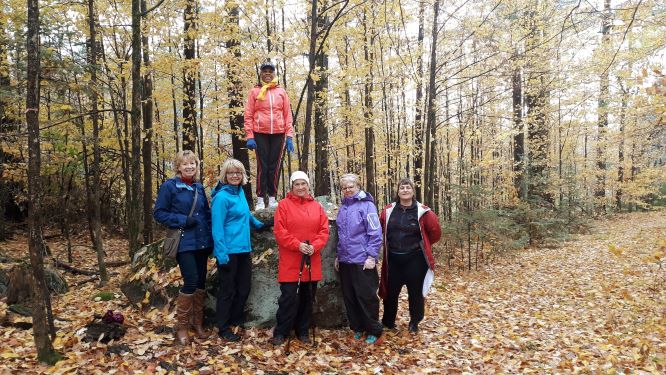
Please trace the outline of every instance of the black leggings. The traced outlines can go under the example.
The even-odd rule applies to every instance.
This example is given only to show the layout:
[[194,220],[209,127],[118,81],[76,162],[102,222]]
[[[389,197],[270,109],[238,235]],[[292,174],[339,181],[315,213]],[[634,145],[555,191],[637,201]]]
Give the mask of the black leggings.
[[417,324],[424,318],[424,298],[422,292],[423,283],[428,267],[423,254],[421,250],[402,254],[388,252],[388,277],[387,294],[384,300],[384,313],[382,321],[386,327],[394,327],[397,313],[398,303],[398,298],[404,284],[407,286],[409,305],[410,323]]
[[280,169],[286,137],[284,133],[276,134],[255,133],[254,135],[257,146],[255,151],[257,160],[257,197],[263,198],[266,195],[274,197],[276,196],[279,178]]

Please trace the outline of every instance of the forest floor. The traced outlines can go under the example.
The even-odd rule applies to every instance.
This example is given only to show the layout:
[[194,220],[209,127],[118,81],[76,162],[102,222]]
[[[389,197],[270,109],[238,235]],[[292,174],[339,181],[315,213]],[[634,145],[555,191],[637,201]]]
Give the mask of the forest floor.
[[[156,327],[174,323],[174,312],[155,310],[142,312],[129,305],[117,286],[128,266],[111,269],[116,274],[105,290],[116,292],[117,298],[110,301],[94,301],[91,297],[100,291],[93,281],[71,289],[67,294],[52,297],[58,332],[55,347],[67,358],[50,367],[36,362],[31,330],[0,326],[0,373],[75,373],[84,374],[165,373],[169,370],[193,374],[232,373],[272,374],[285,373],[356,373],[360,374],[483,373],[666,373],[666,211],[622,214],[594,221],[588,233],[579,235],[555,248],[532,248],[498,257],[478,271],[462,272],[440,269],[434,288],[427,301],[426,316],[417,335],[407,333],[406,297],[401,300],[397,330],[387,330],[380,345],[369,345],[353,339],[350,330],[317,330],[317,348],[292,341],[290,355],[285,355],[285,347],[274,347],[269,343],[270,329],[241,330],[243,341],[227,345],[216,336],[187,348],[175,347],[170,333],[154,333]],[[122,339],[110,344],[82,342],[83,328],[96,313],[103,314],[108,308],[124,313],[127,332]],[[19,257],[28,254],[25,236],[17,236],[13,240],[0,244],[0,255]],[[106,239],[110,260],[120,260],[126,255],[126,246],[120,239]],[[88,248],[76,247],[77,267],[94,269],[94,255]],[[52,250],[64,259],[64,246],[57,239],[50,242]],[[65,274],[70,286],[88,277]],[[4,298],[0,302],[0,316],[5,314],[6,304]]]

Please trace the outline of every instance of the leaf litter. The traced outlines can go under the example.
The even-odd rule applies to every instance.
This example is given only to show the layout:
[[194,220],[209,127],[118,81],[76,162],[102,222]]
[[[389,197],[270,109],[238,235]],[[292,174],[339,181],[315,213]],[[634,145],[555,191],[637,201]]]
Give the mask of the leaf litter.
[[[270,345],[271,330],[260,328],[241,330],[243,341],[227,344],[215,336],[186,348],[174,347],[170,330],[163,328],[174,324],[174,314],[166,309],[143,311],[129,304],[117,287],[128,266],[113,269],[120,274],[102,289],[91,281],[52,299],[58,334],[53,346],[67,357],[52,367],[37,363],[31,330],[23,330],[3,324],[0,328],[0,373],[95,374],[162,374],[171,373],[194,374],[332,374],[339,373],[362,374],[581,373],[633,373],[654,374],[666,372],[666,212],[620,214],[594,222],[589,234],[581,235],[557,248],[533,248],[501,257],[478,272],[462,273],[440,268],[434,287],[426,302],[426,316],[417,335],[407,333],[408,317],[406,295],[401,296],[397,329],[386,330],[380,345],[369,345],[353,338],[350,329],[317,330],[317,347],[292,340],[290,354],[286,355],[285,348]],[[83,342],[84,328],[95,315],[108,310],[120,311],[125,317],[127,332],[118,342]],[[2,255],[19,258],[27,255],[25,237],[0,244]],[[126,241],[106,235],[105,244],[111,261],[122,260],[126,252]],[[95,256],[88,248],[74,247],[75,266],[95,270]],[[8,312],[4,298],[0,303],[0,321],[21,320]],[[116,293],[120,296],[107,301],[90,299],[102,290]],[[62,259],[66,250],[57,240],[50,245],[54,254]],[[86,276],[64,274],[70,286]]]

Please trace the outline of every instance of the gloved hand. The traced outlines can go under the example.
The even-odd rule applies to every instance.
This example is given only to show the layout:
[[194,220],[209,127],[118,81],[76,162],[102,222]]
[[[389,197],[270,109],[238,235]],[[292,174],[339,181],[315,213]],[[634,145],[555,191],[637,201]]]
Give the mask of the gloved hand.
[[334,269],[337,271],[339,271],[339,261],[337,257],[336,256],[334,263]]
[[289,153],[293,153],[294,151],[294,147],[293,142],[291,137],[287,137],[286,142],[286,149]]
[[257,145],[254,139],[253,138],[249,138],[247,141],[246,146],[249,150],[255,150],[257,147]]
[[193,227],[196,226],[197,222],[195,218],[193,217],[187,217],[186,222],[184,226],[184,228],[188,229]]
[[376,262],[374,258],[372,257],[368,257],[365,262],[363,268],[363,270],[370,269],[374,269],[376,266]]

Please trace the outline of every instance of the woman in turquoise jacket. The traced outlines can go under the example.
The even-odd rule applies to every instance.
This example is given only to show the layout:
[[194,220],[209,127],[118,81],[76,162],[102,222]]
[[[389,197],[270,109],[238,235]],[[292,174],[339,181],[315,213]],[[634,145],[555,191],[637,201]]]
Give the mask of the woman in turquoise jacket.
[[220,337],[228,341],[240,341],[240,336],[232,332],[230,327],[243,325],[244,317],[244,309],[247,298],[250,292],[251,280],[251,256],[250,227],[261,229],[271,225],[272,223],[266,224],[255,218],[251,213],[242,187],[248,180],[244,166],[240,161],[230,158],[222,164],[219,182],[212,192],[211,212],[212,216],[212,230],[214,245],[214,255],[217,260],[219,286],[217,300],[216,318]]

